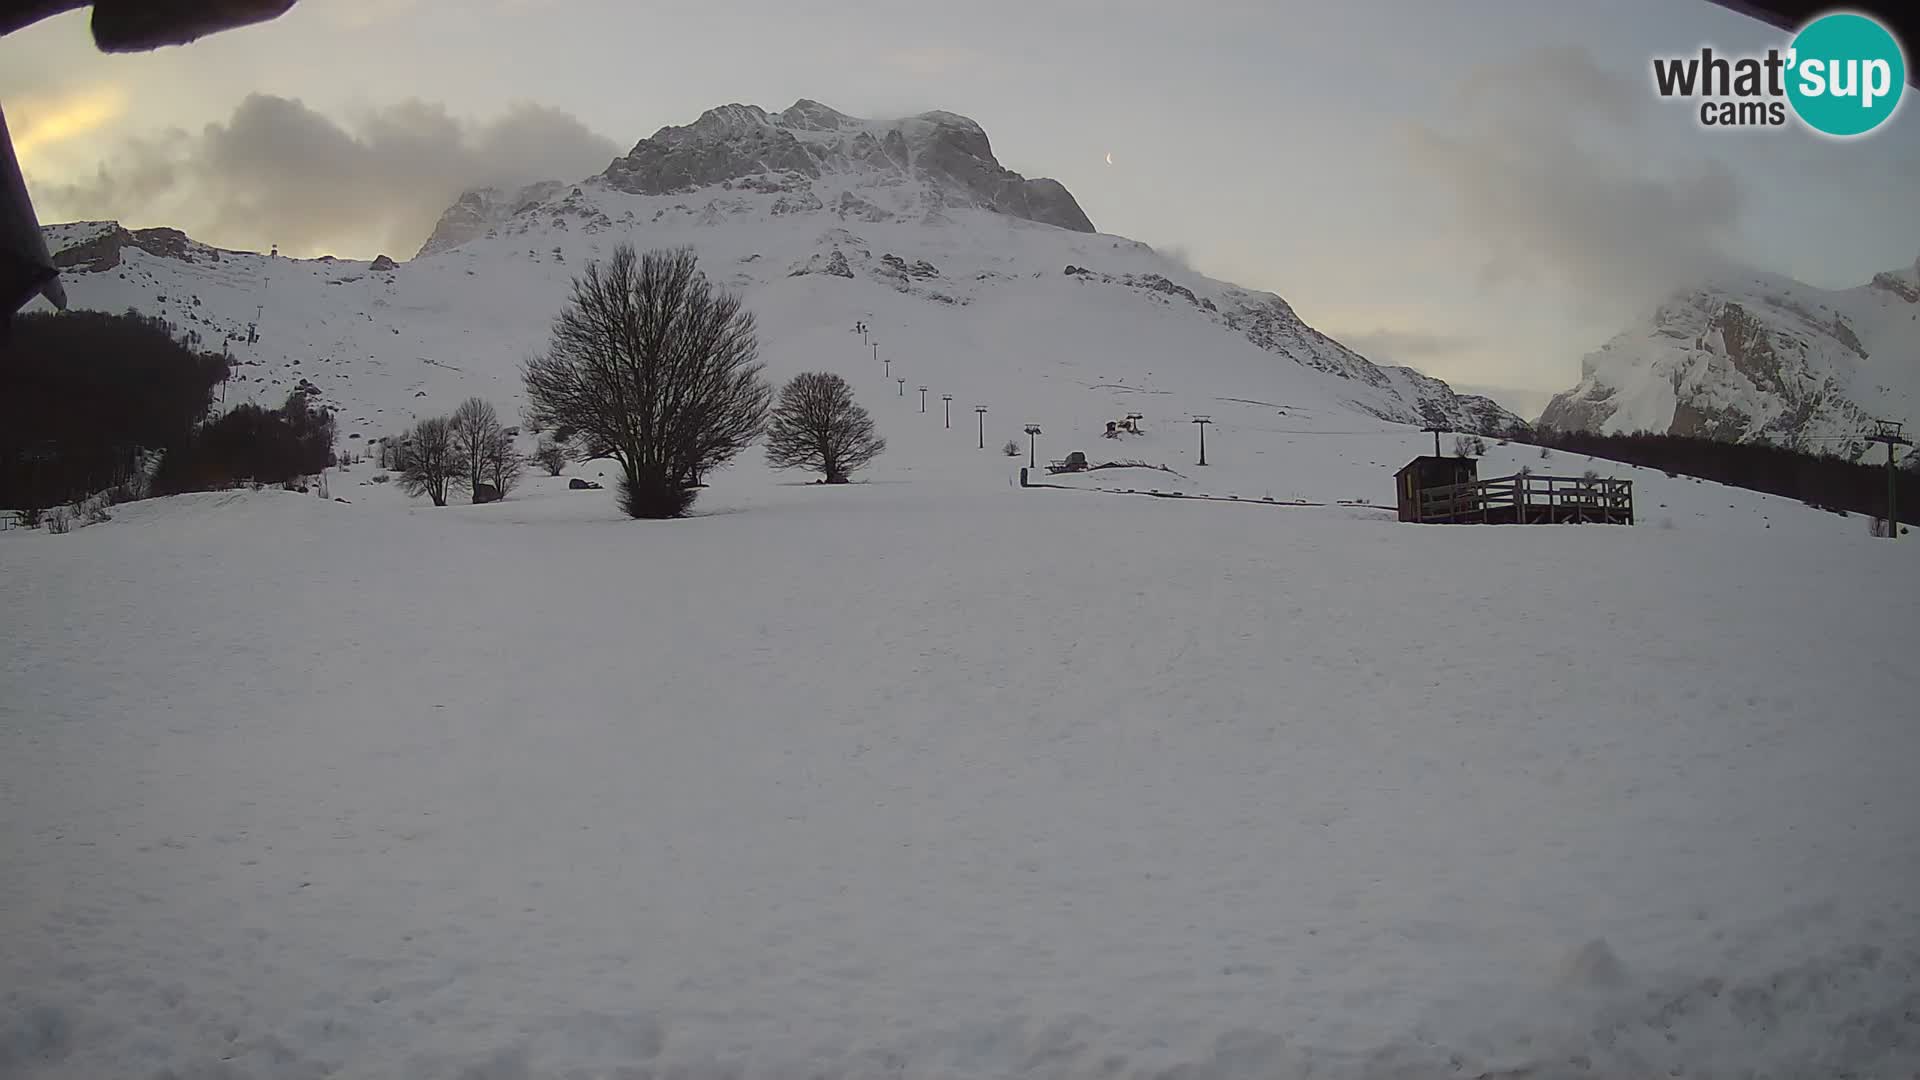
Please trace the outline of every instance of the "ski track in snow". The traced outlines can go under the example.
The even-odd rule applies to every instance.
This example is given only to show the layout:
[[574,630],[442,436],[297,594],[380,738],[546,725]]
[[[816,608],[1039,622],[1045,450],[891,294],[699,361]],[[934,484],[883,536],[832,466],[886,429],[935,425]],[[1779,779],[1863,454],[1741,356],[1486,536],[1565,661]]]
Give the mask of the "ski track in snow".
[[[1682,528],[1411,528],[1346,508],[1249,509],[1008,489],[973,457],[965,481],[794,488],[747,464],[721,478],[689,522],[623,523],[609,497],[541,478],[504,505],[431,511],[336,474],[351,507],[277,492],[194,495],[116,508],[116,521],[63,536],[0,537],[0,598],[11,624],[0,653],[0,1077],[955,1077],[1894,1076],[1920,1069],[1920,842],[1910,778],[1920,737],[1907,710],[1920,676],[1888,649],[1920,614],[1908,546],[1876,543],[1828,515],[1742,493],[1736,509]],[[1758,507],[1781,529],[1721,528]],[[922,458],[875,479],[929,479]]]

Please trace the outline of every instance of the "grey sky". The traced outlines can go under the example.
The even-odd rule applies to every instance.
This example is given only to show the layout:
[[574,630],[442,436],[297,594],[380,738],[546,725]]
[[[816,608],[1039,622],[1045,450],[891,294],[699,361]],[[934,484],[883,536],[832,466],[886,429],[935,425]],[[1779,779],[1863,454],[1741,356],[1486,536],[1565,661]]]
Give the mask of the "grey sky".
[[803,95],[864,116],[946,108],[980,120],[1009,168],[1063,180],[1101,229],[1180,250],[1196,270],[1284,295],[1309,321],[1379,359],[1409,363],[1464,385],[1519,388],[1525,406],[1577,379],[1578,359],[1673,284],[1731,259],[1828,287],[1851,285],[1920,257],[1920,113],[1906,104],[1888,128],[1863,141],[1833,143],[1795,131],[1703,134],[1687,108],[1652,96],[1647,62],[1654,53],[1763,49],[1783,35],[1717,7],[1685,0],[1279,3],[1226,0],[1040,0],[929,4],[896,0],[668,0],[644,5],[598,0],[304,0],[277,22],[138,57],[95,54],[80,15],[60,17],[0,41],[0,88],[42,216],[109,215],[140,225],[174,223],[225,245],[407,256],[458,187],[546,175],[575,180],[654,130],[731,100],[782,108]]

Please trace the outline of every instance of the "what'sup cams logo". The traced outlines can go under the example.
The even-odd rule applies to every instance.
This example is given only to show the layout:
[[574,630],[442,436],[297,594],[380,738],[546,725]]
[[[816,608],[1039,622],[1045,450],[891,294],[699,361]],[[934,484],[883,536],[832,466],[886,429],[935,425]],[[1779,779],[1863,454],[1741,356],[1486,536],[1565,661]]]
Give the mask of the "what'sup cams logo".
[[1654,87],[1659,96],[1697,101],[1699,124],[1710,129],[1784,127],[1792,116],[1815,132],[1841,138],[1865,135],[1881,126],[1895,113],[1905,89],[1907,68],[1902,47],[1892,33],[1871,17],[1848,11],[1822,15],[1803,26],[1784,50],[1772,47],[1764,55],[1724,56],[1705,46],[1697,55],[1653,58]]

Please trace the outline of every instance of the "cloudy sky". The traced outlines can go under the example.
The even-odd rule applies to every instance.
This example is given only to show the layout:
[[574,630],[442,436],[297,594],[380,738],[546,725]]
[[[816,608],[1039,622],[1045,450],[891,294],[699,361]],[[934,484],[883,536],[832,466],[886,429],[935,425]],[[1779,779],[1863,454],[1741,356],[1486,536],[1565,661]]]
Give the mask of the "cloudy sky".
[[1920,258],[1920,110],[1909,104],[1875,136],[1842,144],[1792,130],[1705,134],[1687,107],[1653,97],[1648,64],[1654,54],[1762,50],[1784,35],[1699,0],[1455,0],[1185,0],[651,0],[302,0],[279,21],[148,54],[106,57],[92,48],[83,13],[58,17],[0,40],[0,95],[43,221],[112,216],[133,225],[174,225],[212,243],[310,254],[410,256],[455,194],[477,184],[587,176],[652,131],[732,100],[778,109],[806,96],[863,116],[946,108],[982,122],[1003,165],[1065,181],[1099,228],[1179,252],[1196,271],[1283,294],[1307,320],[1379,360],[1412,364],[1461,386],[1492,391],[1527,414],[1577,379],[1579,358],[1675,286],[1728,263],[1754,265],[1827,287],[1846,287]]

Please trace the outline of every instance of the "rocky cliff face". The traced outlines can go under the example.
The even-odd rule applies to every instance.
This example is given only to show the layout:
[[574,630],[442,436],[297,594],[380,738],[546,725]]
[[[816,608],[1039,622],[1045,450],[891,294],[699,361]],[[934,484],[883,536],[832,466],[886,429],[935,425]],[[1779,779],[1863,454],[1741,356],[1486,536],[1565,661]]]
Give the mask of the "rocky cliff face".
[[417,253],[415,257],[430,255],[449,250],[485,234],[522,210],[551,198],[566,187],[561,181],[550,180],[510,189],[487,187],[465,192],[444,212],[432,233]]
[[1539,420],[1550,427],[1616,432],[1644,430],[1733,441],[1768,440],[1813,451],[1857,455],[1866,445],[1861,438],[1873,418],[1913,420],[1920,395],[1920,371],[1911,360],[1920,341],[1920,265],[1875,276],[1868,285],[1846,290],[1822,290],[1780,276],[1759,274],[1729,279],[1675,294],[1642,325],[1630,328],[1584,359],[1581,384],[1553,398]]
[[599,179],[619,191],[648,195],[676,194],[770,174],[818,179],[840,176],[856,186],[880,186],[905,180],[922,181],[938,192],[944,205],[976,207],[1080,232],[1094,232],[1094,226],[1065,187],[1052,179],[1029,179],[999,165],[985,132],[972,119],[936,110],[893,121],[872,121],[848,116],[818,102],[803,99],[785,111],[771,114],[756,106],[735,104],[709,110],[691,125],[664,127],[611,164]]

